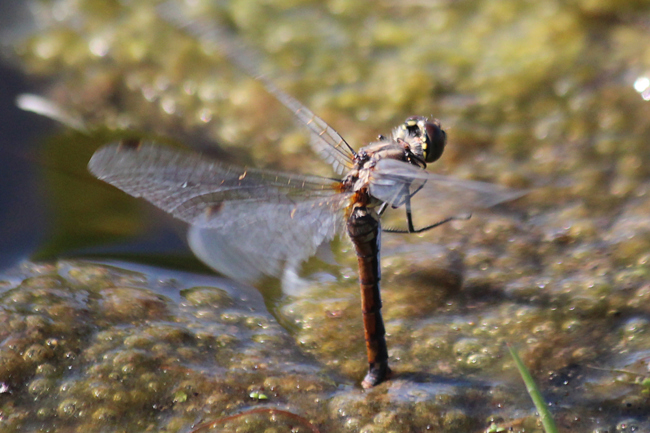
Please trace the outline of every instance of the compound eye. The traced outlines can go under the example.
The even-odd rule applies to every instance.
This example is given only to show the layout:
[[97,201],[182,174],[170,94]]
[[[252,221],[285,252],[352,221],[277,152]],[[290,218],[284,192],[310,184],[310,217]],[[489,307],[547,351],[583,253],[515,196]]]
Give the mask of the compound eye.
[[443,153],[446,142],[446,132],[441,128],[440,123],[436,118],[431,122],[426,122],[424,126],[426,134],[426,140],[425,138],[426,148],[423,144],[424,158],[427,163],[433,162],[439,159]]

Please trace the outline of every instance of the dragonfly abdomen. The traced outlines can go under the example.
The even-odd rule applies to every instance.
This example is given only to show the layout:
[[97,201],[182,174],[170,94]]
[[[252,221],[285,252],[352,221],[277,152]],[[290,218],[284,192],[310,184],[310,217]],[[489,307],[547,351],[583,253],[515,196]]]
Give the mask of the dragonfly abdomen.
[[382,306],[380,292],[380,224],[378,214],[364,206],[357,206],[352,211],[347,223],[347,231],[354,245],[358,259],[361,296],[365,338],[369,365],[369,370],[362,383],[363,388],[370,388],[385,380],[390,372],[388,365],[388,356],[385,338],[385,330],[381,310]]

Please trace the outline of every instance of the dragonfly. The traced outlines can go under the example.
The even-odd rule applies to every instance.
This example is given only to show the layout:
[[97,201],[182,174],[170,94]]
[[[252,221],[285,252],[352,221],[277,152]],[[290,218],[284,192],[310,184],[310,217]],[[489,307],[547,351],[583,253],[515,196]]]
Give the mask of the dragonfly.
[[[355,151],[340,134],[302,104],[261,75],[249,48],[231,34],[211,22],[188,19],[176,7],[167,5],[160,12],[163,17],[178,27],[213,44],[234,63],[263,84],[270,93],[295,114],[298,121],[310,131],[312,148],[329,164],[338,177],[325,177],[235,166],[156,143],[133,140],[110,144],[99,149],[87,165],[93,175],[135,197],[140,197],[191,225],[188,237],[191,248],[199,258],[218,269],[222,266],[243,279],[255,278],[262,274],[279,275],[286,264],[296,264],[315,254],[318,247],[345,232],[354,246],[357,257],[368,371],[360,385],[365,388],[374,387],[391,376],[380,292],[380,261],[381,217],[389,211],[403,212],[404,226],[382,230],[399,233],[423,233],[470,212],[520,197],[523,193],[492,184],[456,179],[427,172],[425,167],[442,156],[446,143],[446,133],[438,120],[419,116],[410,116],[388,136],[379,136],[377,140]],[[414,215],[418,209],[435,219],[422,226],[416,225]]]

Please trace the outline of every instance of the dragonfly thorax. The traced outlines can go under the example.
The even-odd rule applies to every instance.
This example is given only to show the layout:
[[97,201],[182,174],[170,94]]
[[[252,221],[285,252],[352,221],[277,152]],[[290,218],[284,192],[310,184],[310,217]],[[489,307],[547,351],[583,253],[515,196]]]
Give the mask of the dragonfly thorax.
[[416,156],[414,161],[413,155],[408,144],[403,140],[397,141],[391,138],[380,136],[379,141],[370,144],[360,149],[354,156],[353,162],[354,166],[347,174],[342,181],[342,191],[355,192],[357,197],[361,196],[366,197],[360,201],[367,205],[372,205],[380,202],[370,197],[369,191],[373,176],[374,171],[378,162],[384,159],[391,159],[409,163],[422,167],[423,163],[422,159]]

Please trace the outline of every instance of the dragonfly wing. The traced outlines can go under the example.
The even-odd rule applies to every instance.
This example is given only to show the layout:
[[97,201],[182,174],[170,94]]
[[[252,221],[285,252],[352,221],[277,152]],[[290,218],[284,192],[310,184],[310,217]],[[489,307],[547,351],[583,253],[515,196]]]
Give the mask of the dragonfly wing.
[[337,181],[317,176],[294,175],[266,170],[248,169],[225,164],[194,154],[151,143],[142,143],[135,146],[116,143],[100,148],[92,157],[88,166],[91,173],[101,180],[111,184],[135,197],[143,197],[158,207],[191,224],[204,226],[219,225],[218,221],[212,218],[227,201],[289,201],[332,196]]
[[163,18],[180,29],[192,35],[224,55],[234,64],[251,77],[261,82],[269,93],[273,95],[294,114],[299,121],[310,130],[310,143],[315,152],[327,162],[331,164],[337,174],[341,174],[353,166],[354,151],[342,137],[322,119],[316,115],[297,100],[280,89],[270,80],[261,73],[260,56],[232,32],[212,21],[190,18],[185,13],[175,2],[165,2],[157,8]]
[[262,274],[279,276],[285,265],[296,266],[309,257],[315,254],[320,245],[331,240],[344,226],[343,213],[333,211],[330,203],[306,201],[294,204],[262,203],[247,203],[231,202],[217,216],[221,224],[217,227],[192,226],[188,235],[190,245],[195,254],[208,265],[221,272],[241,281],[253,281]]
[[353,161],[354,153],[348,143],[331,127],[323,120],[291,96],[281,91],[271,83],[266,80],[262,80],[267,90],[271,93],[288,108],[292,111],[299,121],[309,129],[310,133],[310,143],[313,150],[325,161],[329,163],[337,174],[343,174],[344,171],[351,169],[354,165]]
[[464,215],[521,197],[526,194],[526,191],[514,190],[498,185],[481,182],[457,179],[428,172],[411,164],[391,159],[382,159],[377,164],[371,175],[370,184],[370,194],[396,208],[403,207],[406,199],[410,197],[411,207],[415,220],[416,226],[426,226],[449,217]]
[[[190,244],[200,249],[196,254],[210,265],[222,271],[215,262],[221,256],[225,263],[232,262],[243,268],[250,268],[249,275],[268,274],[277,275],[285,262],[298,263],[315,253],[319,245],[332,239],[344,226],[343,209],[349,204],[349,195],[335,192],[333,180],[314,176],[300,176],[264,170],[253,170],[230,166],[195,155],[148,143],[135,147],[109,145],[97,151],[89,163],[89,169],[97,177],[136,197],[142,197],[158,207],[195,226],[190,233]],[[220,254],[204,246],[209,240],[219,242]],[[235,276],[243,272],[223,272]],[[202,235],[206,237],[203,241],[196,239]]]

